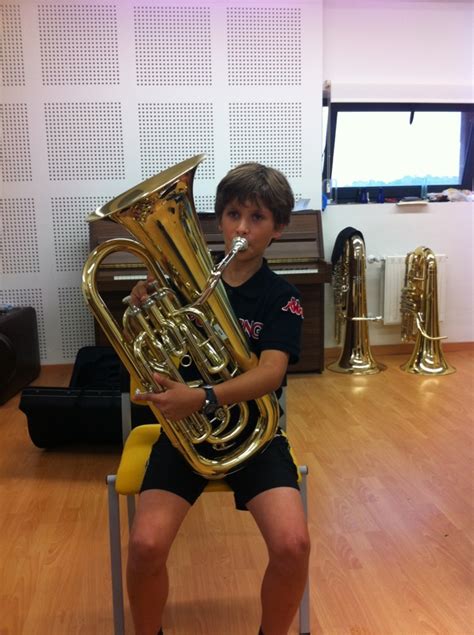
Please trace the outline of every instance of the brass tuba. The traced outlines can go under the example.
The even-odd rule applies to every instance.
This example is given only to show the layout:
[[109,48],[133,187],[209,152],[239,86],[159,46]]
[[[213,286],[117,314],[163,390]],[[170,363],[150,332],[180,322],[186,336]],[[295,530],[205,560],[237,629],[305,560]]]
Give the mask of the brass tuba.
[[401,313],[402,317],[401,338],[403,342],[414,341],[415,345],[409,361],[402,365],[401,369],[410,373],[428,375],[445,375],[455,372],[455,368],[449,365],[445,359],[441,346],[441,340],[447,337],[439,335],[438,302],[438,282],[436,257],[432,250],[426,247],[421,246],[407,254],[405,264],[405,282],[401,294]]
[[[184,382],[193,387],[225,381],[255,366],[257,361],[234,314],[220,279],[223,270],[239,251],[246,248],[246,240],[238,239],[221,263],[214,266],[201,229],[193,201],[193,183],[195,172],[205,155],[198,155],[164,171],[129,190],[96,210],[87,218],[90,222],[108,218],[123,225],[136,240],[126,238],[109,240],[98,246],[88,257],[83,270],[82,286],[85,298],[98,322],[133,379],[145,391],[160,391],[153,378],[153,373],[159,372],[178,382]],[[218,479],[238,469],[273,438],[278,424],[279,408],[277,397],[273,392],[256,400],[220,407],[210,419],[198,412],[178,422],[168,421],[154,405],[149,405],[171,441],[196,472],[210,479]],[[97,290],[97,274],[103,259],[117,251],[128,252],[138,257],[156,280],[154,291],[141,307],[129,306],[124,313],[122,327],[117,323]]]
[[333,252],[333,286],[335,310],[335,338],[338,344],[341,342],[343,329],[344,331],[344,340],[339,359],[326,367],[330,370],[338,373],[366,374],[375,374],[386,368],[383,364],[375,361],[370,349],[368,333],[368,321],[381,321],[381,317],[367,317],[365,242],[360,232],[350,227],[340,233],[336,241],[336,245],[340,244],[342,253]]

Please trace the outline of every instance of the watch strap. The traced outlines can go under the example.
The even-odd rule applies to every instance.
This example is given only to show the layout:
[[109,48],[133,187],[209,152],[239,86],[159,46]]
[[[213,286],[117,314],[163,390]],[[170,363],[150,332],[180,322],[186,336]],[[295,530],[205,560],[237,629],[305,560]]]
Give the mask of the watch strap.
[[218,404],[217,398],[216,396],[213,387],[209,385],[204,385],[203,387],[205,391],[205,400],[204,405],[203,407],[215,405],[217,408]]

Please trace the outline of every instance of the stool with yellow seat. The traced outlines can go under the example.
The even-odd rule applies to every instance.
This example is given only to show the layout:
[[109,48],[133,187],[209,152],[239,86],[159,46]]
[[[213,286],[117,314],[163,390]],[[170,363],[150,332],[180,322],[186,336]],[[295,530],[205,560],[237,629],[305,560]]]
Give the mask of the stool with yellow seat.
[[[130,430],[130,413],[129,408],[130,400],[125,393],[122,398],[123,418],[124,446],[117,474],[107,475],[110,546],[114,625],[114,635],[124,635],[124,604],[121,547],[120,508],[119,495],[127,496],[128,516],[129,529],[133,520],[135,496],[140,490],[151,449],[161,432],[161,426],[157,424],[141,425]],[[310,633],[309,622],[309,582],[308,580],[299,610],[299,629],[300,635],[306,635]],[[298,466],[300,489],[305,512],[307,512],[306,477],[308,471],[306,466]],[[211,480],[203,492],[231,491],[229,487],[224,480]]]

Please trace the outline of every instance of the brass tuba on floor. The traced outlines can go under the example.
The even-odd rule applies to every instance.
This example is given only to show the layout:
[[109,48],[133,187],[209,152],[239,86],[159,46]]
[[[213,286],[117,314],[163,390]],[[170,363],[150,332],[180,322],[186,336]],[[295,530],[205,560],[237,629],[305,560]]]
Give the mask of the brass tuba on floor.
[[[236,319],[220,278],[223,270],[239,251],[246,248],[246,241],[238,238],[232,249],[218,265],[214,266],[205,241],[194,206],[193,183],[195,172],[205,155],[199,155],[180,163],[145,181],[99,208],[87,220],[93,222],[106,218],[122,224],[135,239],[113,239],[101,244],[91,253],[84,266],[82,283],[84,296],[99,324],[132,377],[144,391],[161,391],[153,379],[153,373],[158,372],[194,387],[207,384],[217,384],[255,366],[257,362]],[[198,412],[178,422],[168,421],[155,406],[149,405],[171,441],[196,472],[210,479],[216,479],[236,470],[273,438],[278,423],[279,407],[276,395],[272,393],[252,402],[220,407],[210,419]],[[111,253],[125,251],[138,257],[156,280],[154,291],[141,307],[130,306],[125,310],[122,327],[118,324],[97,290],[97,274],[103,260]]]
[[455,368],[449,365],[445,359],[441,346],[441,340],[447,338],[439,335],[438,302],[438,282],[436,256],[428,247],[419,246],[414,251],[407,254],[405,264],[405,281],[401,296],[401,312],[402,316],[401,337],[403,342],[414,341],[415,345],[409,361],[402,365],[401,369],[410,373],[428,375],[445,375],[455,372]]
[[370,350],[368,331],[368,321],[380,321],[382,317],[367,317],[366,279],[366,266],[365,243],[361,233],[353,228],[348,227],[338,235],[333,253],[333,282],[335,313],[335,337],[337,344],[341,342],[343,329],[344,331],[344,340],[339,359],[326,367],[330,370],[338,373],[366,374],[375,374],[386,368],[383,364],[376,362]]

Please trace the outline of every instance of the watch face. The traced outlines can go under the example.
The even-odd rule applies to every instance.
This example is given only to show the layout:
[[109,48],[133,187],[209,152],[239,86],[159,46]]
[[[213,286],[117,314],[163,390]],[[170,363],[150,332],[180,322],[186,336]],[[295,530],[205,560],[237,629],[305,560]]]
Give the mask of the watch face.
[[218,406],[217,400],[214,392],[212,386],[203,386],[206,394],[205,401],[203,408],[203,412],[212,414]]

